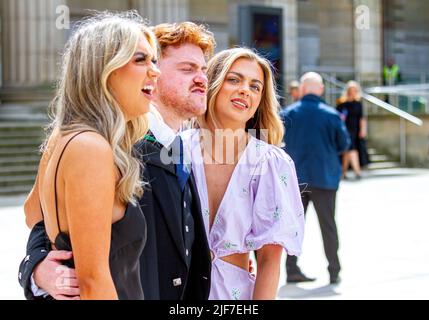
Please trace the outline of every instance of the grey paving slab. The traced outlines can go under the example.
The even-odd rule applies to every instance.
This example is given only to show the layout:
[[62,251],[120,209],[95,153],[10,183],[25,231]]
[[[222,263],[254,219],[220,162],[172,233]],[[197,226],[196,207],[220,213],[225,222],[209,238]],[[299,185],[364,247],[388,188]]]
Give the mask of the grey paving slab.
[[1,245],[0,252],[1,261],[0,266],[0,300],[19,300],[24,299],[23,292],[18,282],[18,270],[19,264],[23,257],[25,257],[25,248],[29,232],[29,230],[25,224],[25,219],[22,206],[16,204],[22,204],[23,198],[12,200],[11,199],[0,201],[3,205],[13,203],[14,206],[4,206],[0,208],[0,241]]
[[340,249],[339,254],[343,269],[341,273],[342,282],[336,286],[330,286],[326,260],[324,255],[320,230],[314,208],[310,206],[307,216],[303,252],[299,260],[299,264],[307,275],[317,277],[317,282],[294,285],[285,285],[285,271],[282,267],[281,282],[278,295],[278,299],[428,299],[429,273],[429,205],[429,170],[409,169],[393,169],[365,173],[365,178],[359,181],[347,180],[342,182],[337,197],[337,223],[340,241]]

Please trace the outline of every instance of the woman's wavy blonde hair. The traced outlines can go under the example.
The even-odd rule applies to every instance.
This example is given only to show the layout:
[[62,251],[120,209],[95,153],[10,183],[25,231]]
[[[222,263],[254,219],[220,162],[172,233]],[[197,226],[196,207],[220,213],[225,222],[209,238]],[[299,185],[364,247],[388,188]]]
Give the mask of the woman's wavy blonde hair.
[[136,203],[135,196],[139,197],[143,194],[142,182],[140,176],[140,162],[132,156],[133,150],[133,145],[145,135],[148,129],[148,123],[145,115],[127,122],[119,104],[108,85],[108,79],[111,73],[128,63],[135,53],[142,35],[146,37],[150,45],[157,51],[157,41],[153,34],[136,11],[129,11],[121,13],[113,13],[105,11],[97,13],[92,16],[81,21],[77,29],[68,41],[63,57],[62,70],[56,96],[51,105],[51,109],[54,119],[50,126],[51,131],[57,128],[64,134],[76,131],[92,130],[103,136],[112,147],[115,163],[120,173],[120,179],[115,191],[121,201]]
[[208,79],[207,108],[206,112],[198,118],[199,127],[207,128],[207,120],[211,118],[216,128],[220,125],[215,112],[215,104],[217,96],[233,63],[237,60],[242,58],[256,61],[262,69],[264,76],[264,85],[260,104],[253,118],[248,121],[246,125],[246,129],[256,129],[260,139],[274,145],[280,145],[282,141],[284,133],[284,128],[281,120],[278,114],[280,107],[276,94],[276,86],[272,70],[272,66],[269,61],[250,49],[241,47],[221,51],[215,55],[209,60],[207,73]]
[[357,93],[355,99],[355,101],[360,101],[362,98],[362,91],[361,87],[359,83],[353,80],[349,80],[351,81],[348,81],[344,89],[340,98],[341,101],[344,102],[348,101],[348,90],[353,87],[357,89]]

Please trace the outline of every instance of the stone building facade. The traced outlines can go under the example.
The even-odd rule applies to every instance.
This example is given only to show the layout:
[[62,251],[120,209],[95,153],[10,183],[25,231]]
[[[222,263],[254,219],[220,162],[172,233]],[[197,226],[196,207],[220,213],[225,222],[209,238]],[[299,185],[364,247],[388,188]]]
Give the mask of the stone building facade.
[[[310,0],[132,0],[125,1],[107,0],[83,1],[79,0],[4,0],[0,3],[1,23],[1,67],[2,73],[0,98],[3,103],[18,101],[32,101],[50,96],[58,71],[58,59],[75,21],[84,16],[91,10],[119,10],[136,9],[152,24],[189,20],[207,24],[215,34],[218,44],[217,51],[240,43],[238,7],[252,5],[279,8],[283,9],[282,44],[283,53],[281,82],[284,84],[310,69],[328,72],[344,78],[356,78],[364,83],[377,84],[381,82],[381,74],[384,58],[390,56],[395,58],[410,79],[414,77],[425,80],[426,72],[421,72],[423,65],[427,70],[429,55],[429,40],[424,32],[424,19],[429,11],[429,5],[416,0],[405,1],[401,0],[340,0],[336,1]],[[68,9],[67,13],[70,19],[70,29],[57,28],[64,14],[64,8]]]
[[[426,21],[429,14],[429,1],[412,0],[173,0],[0,0],[0,196],[28,192],[32,187],[37,170],[39,158],[39,146],[44,137],[42,128],[47,123],[46,108],[53,96],[55,84],[58,76],[61,53],[78,20],[89,14],[90,10],[112,10],[119,11],[135,9],[153,25],[163,22],[175,22],[188,20],[206,24],[215,35],[217,42],[217,51],[239,44],[252,45],[249,34],[255,36],[261,23],[257,18],[268,12],[274,13],[273,20],[267,20],[278,59],[276,65],[280,71],[277,79],[285,95],[287,83],[309,70],[324,72],[343,80],[356,79],[366,86],[381,83],[383,62],[389,57],[393,57],[399,65],[404,79],[409,82],[429,81],[429,37],[427,33]],[[397,116],[372,114],[369,118],[369,141],[372,145],[396,157],[404,150],[408,164],[429,167],[428,115],[423,116],[424,125],[420,127],[410,124],[404,125]],[[334,97],[336,93],[327,84],[327,91]]]
[[[136,9],[152,24],[189,20],[207,24],[215,34],[218,44],[217,51],[239,43],[240,37],[239,22],[239,8],[243,6],[252,6],[281,8],[283,13],[282,40],[282,72],[280,82],[284,84],[310,69],[329,72],[343,78],[355,78],[367,84],[377,84],[381,82],[381,74],[384,58],[388,55],[396,58],[404,71],[416,72],[422,70],[421,66],[427,69],[429,56],[429,40],[425,34],[424,19],[429,11],[429,4],[416,0],[368,0],[340,0],[334,1],[312,0],[104,0],[4,0],[0,2],[1,25],[1,67],[2,73],[0,99],[3,103],[26,102],[44,99],[52,94],[52,87],[58,73],[58,62],[61,51],[72,29],[75,21],[88,14],[89,10],[119,10]],[[70,18],[69,28],[63,29],[65,15]]]

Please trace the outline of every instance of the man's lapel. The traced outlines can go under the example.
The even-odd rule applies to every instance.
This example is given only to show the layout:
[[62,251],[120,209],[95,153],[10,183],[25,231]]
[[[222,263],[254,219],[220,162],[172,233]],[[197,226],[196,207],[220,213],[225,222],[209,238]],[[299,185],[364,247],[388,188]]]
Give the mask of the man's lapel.
[[[177,177],[174,163],[168,161],[168,150],[160,143],[159,143],[150,132],[145,137],[143,142],[139,145],[139,149],[142,154],[142,158],[145,165],[149,165],[158,167],[162,169],[163,174],[151,177],[152,181],[150,181],[154,198],[156,198],[171,235],[177,247],[184,262],[186,263],[185,256],[185,247],[182,232],[182,195]],[[175,202],[165,201],[169,198]]]

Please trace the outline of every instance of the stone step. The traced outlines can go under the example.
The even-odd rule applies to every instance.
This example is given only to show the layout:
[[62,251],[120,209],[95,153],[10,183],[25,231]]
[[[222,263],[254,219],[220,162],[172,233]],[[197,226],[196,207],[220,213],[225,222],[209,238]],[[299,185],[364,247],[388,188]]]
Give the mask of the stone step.
[[18,130],[14,130],[0,131],[0,138],[1,140],[8,139],[35,139],[40,140],[44,139],[45,135],[43,130],[39,129],[35,130],[24,130],[16,129]]
[[24,113],[43,113],[47,112],[50,101],[46,100],[48,101],[34,101],[30,103],[29,102],[23,103],[3,103],[0,110],[3,113],[14,113],[19,112]]
[[375,162],[368,164],[369,165],[365,168],[368,170],[374,170],[385,169],[400,168],[401,166],[402,165],[398,162],[389,161],[385,161],[383,162]]
[[392,159],[389,156],[381,154],[374,154],[369,156],[371,162],[388,162]]
[[22,185],[30,185],[34,184],[36,174],[27,174],[27,175],[7,176],[1,176],[0,179],[0,187],[4,187]]
[[0,151],[1,158],[11,157],[28,156],[32,156],[39,155],[40,153],[40,146],[32,146],[30,147],[25,147],[15,148],[13,147],[9,148],[5,148],[1,150]]
[[0,196],[5,196],[18,195],[23,194],[21,195],[27,194],[30,192],[33,185],[32,183],[31,185],[27,185],[11,186],[4,187],[0,186]]
[[25,103],[4,104],[0,105],[0,195],[8,195],[25,194],[29,192],[34,183],[40,159],[40,147],[46,136],[45,129],[49,122],[47,111],[48,102],[44,101],[35,101],[37,102]]
[[3,166],[3,164],[0,168],[0,181],[3,177],[10,176],[20,176],[28,174],[34,175],[32,174],[37,174],[38,166],[39,165],[35,165],[7,166]]
[[37,165],[41,157],[32,155],[30,156],[24,156],[12,157],[14,156],[8,157],[0,157],[0,165],[1,167],[12,166],[33,165]]
[[22,115],[16,114],[1,114],[0,117],[0,122],[20,121],[27,121],[31,122],[37,120],[43,122],[48,121],[48,117],[46,115],[40,114],[20,114]]
[[35,121],[29,122],[24,122],[12,121],[10,122],[0,122],[0,132],[9,131],[15,131],[19,130],[24,131],[43,130],[43,129],[47,124],[47,122],[40,122]]
[[38,140],[40,139],[0,139],[0,150],[6,148],[23,148],[36,146],[36,147],[40,145],[41,141]]
[[367,151],[368,155],[377,154],[377,150],[374,148],[369,147],[368,149],[367,147]]
[[2,104],[0,110],[0,119],[14,118],[19,119],[25,119],[28,117],[31,121],[31,116],[33,116],[33,119],[47,119],[48,109],[48,103],[44,102],[43,103],[29,104]]

